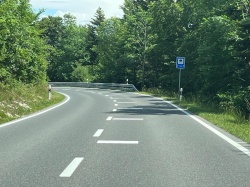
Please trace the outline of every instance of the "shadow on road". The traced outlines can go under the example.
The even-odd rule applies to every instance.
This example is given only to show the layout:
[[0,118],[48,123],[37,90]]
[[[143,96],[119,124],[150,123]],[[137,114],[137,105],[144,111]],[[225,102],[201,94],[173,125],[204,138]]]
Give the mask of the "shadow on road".
[[[138,105],[126,107],[127,106],[122,107],[120,106],[115,113],[118,114],[137,115],[187,115],[182,112],[169,104],[158,100],[150,100],[153,101],[159,101],[157,102],[152,102],[148,105]],[[107,113],[111,114],[114,112],[109,112]]]

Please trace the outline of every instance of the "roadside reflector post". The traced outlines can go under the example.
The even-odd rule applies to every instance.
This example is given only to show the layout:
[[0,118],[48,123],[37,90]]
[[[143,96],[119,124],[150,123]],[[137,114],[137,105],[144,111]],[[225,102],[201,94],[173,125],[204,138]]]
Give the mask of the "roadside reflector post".
[[182,96],[183,88],[180,88],[180,99],[179,97],[180,101],[182,101]]
[[48,85],[48,95],[50,101],[51,99],[51,92],[52,88],[51,85]]

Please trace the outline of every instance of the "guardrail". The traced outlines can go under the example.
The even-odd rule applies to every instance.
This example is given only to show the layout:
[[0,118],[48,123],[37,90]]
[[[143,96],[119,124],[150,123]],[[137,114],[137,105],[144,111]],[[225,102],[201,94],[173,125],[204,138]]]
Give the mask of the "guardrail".
[[134,91],[139,92],[133,84],[125,84],[107,83],[96,83],[78,82],[49,82],[49,86],[50,84],[53,87],[78,87],[91,88],[108,89],[116,89],[124,91]]

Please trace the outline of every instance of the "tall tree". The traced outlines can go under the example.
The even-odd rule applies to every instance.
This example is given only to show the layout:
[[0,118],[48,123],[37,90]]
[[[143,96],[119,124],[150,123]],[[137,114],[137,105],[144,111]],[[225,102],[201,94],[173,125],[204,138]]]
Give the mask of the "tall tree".
[[176,78],[178,75],[174,63],[176,56],[181,56],[185,54],[178,54],[177,50],[178,46],[177,42],[181,41],[184,33],[185,27],[187,24],[182,19],[183,12],[183,8],[179,4],[169,0],[161,0],[151,4],[150,8],[150,12],[153,20],[152,23],[152,31],[154,35],[158,36],[156,39],[156,46],[153,51],[152,55],[152,61],[155,62],[153,69],[154,69],[154,76],[157,81],[155,81],[155,85],[162,88],[162,89],[166,89],[170,91],[177,91],[178,85]]
[[126,37],[128,33],[126,28],[119,19],[115,18],[111,18],[104,21],[98,29],[98,46],[96,47],[96,51],[98,54],[98,67],[97,71],[98,75],[98,80],[105,81],[103,82],[125,83],[127,79],[131,79],[132,75],[129,71],[130,65],[126,58]]
[[140,4],[136,4],[136,2],[130,0],[126,0],[123,7],[122,8],[124,12],[124,23],[128,29],[130,33],[130,35],[128,35],[128,45],[126,45],[130,48],[131,52],[131,56],[134,56],[134,62],[138,64],[137,67],[140,67],[139,73],[141,74],[140,78],[141,88],[143,89],[145,85],[145,67],[149,60],[148,53],[153,47],[153,41],[154,37],[151,33],[151,28],[152,30],[151,23],[152,19],[148,13],[148,11],[143,8]]
[[65,26],[63,22],[63,18],[59,17],[55,17],[49,16],[40,20],[38,23],[39,26],[42,31],[42,36],[51,47],[50,46],[48,61],[49,61],[47,73],[49,80],[53,81],[57,81],[60,80],[61,75],[58,70],[59,65],[60,67],[61,61],[61,56],[64,52],[59,48],[61,45],[61,41],[65,31]]
[[88,26],[87,44],[86,50],[87,49],[90,55],[89,62],[90,65],[93,65],[97,63],[97,54],[95,50],[95,48],[98,44],[97,37],[97,30],[98,28],[105,19],[105,15],[102,9],[100,8],[98,8],[94,16],[90,22],[90,24]]
[[64,17],[65,30],[62,38],[59,49],[64,52],[61,56],[61,63],[58,68],[61,75],[61,80],[66,81],[71,81],[71,75],[74,70],[75,67],[76,69],[78,62],[82,65],[86,65],[87,62],[88,64],[89,58],[89,54],[86,50],[86,42],[87,30],[85,27],[76,25],[76,18],[71,15],[67,15],[67,13]]
[[43,36],[51,46],[49,62],[48,75],[50,80],[55,81],[70,81],[72,77],[72,73],[74,69],[78,67],[78,64],[83,65],[88,64],[89,60],[89,54],[87,51],[86,46],[87,28],[82,26],[77,26],[75,17],[67,13],[63,18],[57,17],[50,17],[42,19],[39,24],[43,31]]
[[30,5],[28,0],[6,0],[1,3],[0,10],[0,31],[0,67],[3,73],[0,73],[0,78],[3,82],[7,75],[11,76],[14,80],[25,82],[23,83],[38,82],[42,82],[46,81],[46,77],[47,61],[46,62],[47,47],[44,41],[40,37],[40,32],[35,23],[37,20],[38,15],[33,13]]

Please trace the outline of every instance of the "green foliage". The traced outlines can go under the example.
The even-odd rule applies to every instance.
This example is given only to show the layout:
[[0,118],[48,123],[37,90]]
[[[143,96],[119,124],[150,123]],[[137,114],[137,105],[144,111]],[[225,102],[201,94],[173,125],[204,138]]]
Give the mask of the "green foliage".
[[91,75],[90,76],[90,72],[89,68],[91,67],[85,66],[80,65],[82,64],[77,64],[77,65],[76,69],[75,67],[71,75],[71,80],[75,82],[92,82],[93,79]]
[[49,16],[41,19],[38,23],[38,24],[40,28],[43,32],[42,31],[42,36],[46,41],[48,44],[54,47],[56,47],[60,46],[60,41],[63,36],[64,31],[65,27],[65,26],[63,23],[63,18],[59,17],[55,17]]
[[125,40],[124,36],[127,32],[126,29],[119,19],[113,18],[103,22],[99,27],[97,31],[98,31],[98,45],[94,48],[98,55],[97,59],[99,63],[96,70],[98,76],[97,79],[98,80],[106,82],[125,83],[126,79],[129,78],[129,72],[127,72],[128,64],[126,61],[123,53],[118,53],[118,48],[120,52],[125,50],[124,46],[125,44]]
[[10,78],[19,81],[26,83],[38,82],[42,82],[46,81],[46,74],[47,64],[46,55],[47,47],[44,42],[40,37],[40,32],[34,23],[37,19],[37,15],[32,12],[31,7],[28,0],[7,0],[1,3],[0,10],[0,66],[2,70],[0,77],[1,80],[5,82]]
[[39,23],[39,27],[44,31],[42,36],[47,42],[50,46],[50,55],[48,59],[49,63],[48,68],[48,74],[49,80],[54,81],[71,81],[72,75],[71,75],[78,63],[85,65],[89,65],[89,53],[86,48],[87,46],[86,38],[87,36],[87,28],[82,26],[78,26],[76,23],[76,18],[70,14],[66,14],[63,18],[57,17],[53,17],[49,16],[48,18],[43,18]]
[[186,67],[182,72],[182,81],[181,85],[184,89],[184,95],[186,99],[194,94],[203,104],[211,101],[227,110],[231,109],[249,117],[250,48],[250,39],[249,35],[250,25],[250,9],[248,0],[175,0],[126,0],[121,8],[124,12],[123,18],[112,18],[106,19],[102,9],[98,8],[94,17],[88,26],[80,26],[76,24],[76,18],[68,13],[63,18],[50,16],[37,21],[39,14],[33,13],[28,0],[7,0],[1,1],[0,12],[0,81],[9,84],[13,82],[36,83],[43,82],[47,79],[54,81],[90,81],[124,83],[127,79],[141,89],[164,90],[173,94],[178,92],[178,71],[175,66],[175,60],[177,56],[186,56]]
[[228,111],[232,112],[231,113],[239,111],[239,113],[247,118],[245,119],[250,119],[250,106],[249,102],[250,98],[250,86],[246,88],[239,90],[228,91],[221,94],[217,94],[220,99],[220,105],[225,109]]
[[103,23],[105,19],[105,15],[102,9],[99,7],[96,12],[94,17],[96,18],[92,18],[92,20],[90,22],[94,28],[96,28],[101,25],[102,21]]
[[157,36],[152,33],[152,28],[151,24],[152,22],[152,18],[149,14],[148,10],[149,2],[133,1],[127,0],[122,8],[125,14],[124,19],[124,24],[126,28],[128,33],[123,36],[126,40],[125,46],[128,59],[131,63],[132,67],[132,71],[137,71],[133,73],[133,83],[143,89],[149,85],[145,83],[150,76],[147,74],[147,70],[152,68],[152,63],[150,57],[150,52],[154,49],[155,45],[155,40]]
[[96,65],[97,65],[97,57],[98,55],[96,51],[96,47],[98,46],[98,39],[97,41],[98,33],[98,28],[105,20],[105,15],[102,9],[100,8],[98,8],[96,12],[94,17],[90,22],[90,23],[87,27],[86,45],[86,49],[89,54],[89,58],[87,63],[85,64],[88,65],[92,65],[92,70],[91,74],[93,75],[94,74],[93,70],[94,70],[93,66]]
[[[193,60],[190,64],[190,71],[194,73],[190,79],[196,82],[196,90],[198,89],[200,93],[205,96],[213,96],[220,91],[223,90],[233,89],[231,88],[235,86],[235,74],[237,70],[237,66],[234,66],[238,63],[234,58],[234,53],[233,44],[237,39],[237,35],[236,26],[226,17],[219,16],[215,16],[204,20],[196,32],[198,33],[191,39],[196,39],[196,53],[192,55],[196,55]],[[192,87],[192,81],[188,84],[188,87]]]
[[212,101],[218,104],[224,102],[229,98],[230,107],[238,110],[245,115],[248,115],[245,101],[241,91],[242,89],[247,96],[250,77],[249,71],[250,65],[249,38],[248,34],[250,27],[248,1],[238,1],[230,0],[226,2],[222,0],[194,0],[190,1],[186,0],[180,1],[165,0],[151,1],[126,0],[122,8],[124,12],[124,18],[119,21],[112,19],[106,20],[103,25],[98,27],[98,40],[99,44],[93,48],[98,55],[98,80],[106,82],[123,82],[124,78],[129,77],[133,84],[142,88],[146,87],[167,90],[172,93],[176,93],[178,86],[178,71],[175,67],[175,62],[176,56],[185,56],[187,62],[186,69],[182,71],[182,85],[185,95],[196,95],[202,103]]

